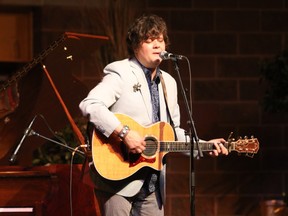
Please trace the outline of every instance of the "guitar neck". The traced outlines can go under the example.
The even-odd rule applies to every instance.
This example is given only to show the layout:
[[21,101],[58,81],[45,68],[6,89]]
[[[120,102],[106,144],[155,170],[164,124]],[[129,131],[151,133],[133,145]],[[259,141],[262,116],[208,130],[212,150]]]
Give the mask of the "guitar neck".
[[[163,152],[190,152],[190,143],[184,142],[172,141],[170,142],[160,142],[160,151]],[[202,151],[212,151],[214,148],[215,150],[214,144],[211,142],[199,142],[199,147],[200,147]],[[225,147],[231,151],[235,150],[235,146],[233,142],[227,143],[229,142],[227,142],[223,144]],[[194,151],[195,150],[198,150],[196,142],[193,146]]]

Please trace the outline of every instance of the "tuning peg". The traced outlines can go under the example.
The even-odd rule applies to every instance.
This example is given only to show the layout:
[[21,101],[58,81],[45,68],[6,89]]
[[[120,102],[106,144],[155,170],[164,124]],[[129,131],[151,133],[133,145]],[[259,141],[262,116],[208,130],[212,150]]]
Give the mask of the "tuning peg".
[[252,158],[254,157],[254,153],[246,153],[246,156]]
[[230,132],[230,133],[227,139],[228,142],[234,139],[232,139],[233,132]]
[[248,136],[244,136],[244,139],[248,139]]
[[254,135],[251,135],[251,139],[254,139]]

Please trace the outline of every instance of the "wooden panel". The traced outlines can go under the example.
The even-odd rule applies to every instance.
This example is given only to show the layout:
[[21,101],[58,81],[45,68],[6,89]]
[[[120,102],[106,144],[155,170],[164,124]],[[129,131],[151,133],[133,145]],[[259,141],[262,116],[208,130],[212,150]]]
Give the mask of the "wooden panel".
[[[70,164],[58,164],[60,165],[40,166],[31,168],[31,169],[18,166],[0,166],[0,208],[9,208],[32,207],[34,212],[14,213],[0,212],[0,216],[4,215],[7,216],[11,215],[14,216],[18,215],[23,216],[61,216],[70,214],[70,208],[73,207],[73,215],[76,216],[91,215],[100,216],[99,210],[96,211],[96,209],[92,183],[87,168],[84,173],[84,179],[82,179],[82,164],[73,165],[72,170]],[[70,189],[72,189],[72,197],[70,197]],[[73,204],[74,205],[70,206],[70,198]],[[72,183],[72,188],[70,188],[70,183]]]
[[[40,216],[49,215],[58,216],[69,215],[72,207],[73,210],[73,215],[90,216],[101,216],[94,196],[93,183],[91,182],[88,170],[86,170],[82,173],[82,164],[74,164],[71,170],[70,164],[54,164],[56,165],[32,167],[31,169],[18,166],[0,166],[0,216],[3,215]],[[26,208],[29,207],[33,208],[33,212],[11,213],[1,212],[1,208],[20,208],[22,207]],[[70,189],[72,189],[72,201],[70,195]],[[70,183],[72,183],[72,188],[70,188]],[[84,179],[81,178],[84,173]],[[72,206],[70,204],[72,202]]]
[[[51,200],[47,203],[44,215],[51,216],[49,215],[58,216],[70,215],[70,199],[72,198],[73,204],[72,207],[74,216],[100,216],[99,210],[96,207],[94,201],[94,192],[91,180],[87,168],[84,175],[84,179],[82,179],[82,164],[73,164],[72,174],[71,172],[71,168],[69,164],[54,164],[56,165],[34,167],[33,170],[36,171],[48,171],[51,175],[56,176],[58,180],[57,185],[57,190],[53,192],[53,196]],[[71,181],[70,177],[72,177],[72,197],[70,196],[70,185]]]
[[28,11],[22,12],[1,12],[0,15],[0,48],[1,46],[0,53],[0,61],[5,62],[29,62],[32,58],[32,18],[32,12]]
[[15,168],[16,167],[1,167],[0,172],[0,208],[4,211],[10,208],[15,211],[20,210],[21,207],[25,208],[29,207],[34,210],[31,212],[19,212],[15,213],[0,212],[0,215],[36,215],[38,216],[43,215],[46,206],[52,198],[52,194],[56,194],[57,188],[57,178],[50,175],[48,171],[27,171]]

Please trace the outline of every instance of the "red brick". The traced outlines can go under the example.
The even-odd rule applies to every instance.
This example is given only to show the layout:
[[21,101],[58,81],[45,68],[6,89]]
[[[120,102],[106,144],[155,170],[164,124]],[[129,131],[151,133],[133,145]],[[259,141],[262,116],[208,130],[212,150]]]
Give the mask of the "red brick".
[[217,123],[228,124],[255,124],[259,122],[258,103],[251,102],[251,103],[246,102],[246,103],[242,102],[239,104],[235,103],[234,105],[233,103],[227,104],[220,104],[219,107],[215,107],[219,116],[219,122]]
[[285,37],[283,49],[288,49],[288,36],[286,35]]
[[[81,19],[81,14],[78,7],[69,7],[49,6],[43,7],[42,22],[43,27],[55,30],[56,29],[64,31],[78,31],[82,29],[83,22],[82,24]],[[50,15],[53,14],[53,16]]]
[[240,57],[237,56],[233,57],[219,57],[217,60],[217,74],[219,77],[232,78],[248,78],[259,77],[259,65],[260,59],[256,57]]
[[206,78],[211,78],[215,77],[215,68],[216,62],[215,58],[211,57],[193,56],[190,61],[192,74],[192,78],[194,77],[200,78],[208,77]]
[[262,114],[261,119],[263,124],[267,124],[276,125],[274,124],[281,125],[285,125],[288,121],[288,113],[284,112],[271,113],[269,112],[262,112]]
[[188,56],[191,54],[192,50],[193,39],[192,34],[186,33],[172,33],[170,37],[171,44],[168,50],[169,51],[173,53]]
[[196,34],[194,38],[195,38],[194,43],[194,53],[197,54],[211,54],[209,55],[215,54],[236,54],[237,48],[237,39],[236,35],[232,34],[215,34],[212,33],[208,34]]
[[262,14],[261,27],[262,31],[269,32],[285,32],[285,34],[288,30],[287,22],[288,20],[288,12],[286,11],[263,11]]
[[278,9],[284,8],[284,1],[286,0],[272,0],[274,1],[268,0],[255,0],[251,1],[239,1],[239,7],[242,8],[248,8],[246,9],[255,8],[264,9],[268,8],[269,9],[273,8]]
[[196,8],[233,8],[237,7],[237,0],[216,0],[218,1],[210,0],[194,0],[194,2],[193,6]]
[[225,101],[236,100],[237,98],[237,89],[236,82],[234,81],[194,81],[193,86],[195,94],[195,95],[194,99],[198,101]]
[[259,80],[244,80],[239,82],[239,94],[240,100],[246,101],[249,100],[259,101],[260,95],[261,95],[261,91],[259,83]]
[[[204,103],[200,105],[196,103],[193,108],[194,118],[195,125],[197,133],[200,139],[208,140],[216,137],[220,137],[227,138],[231,131],[235,132],[238,126],[235,124],[225,124],[221,123],[221,119],[219,119],[219,116],[216,109],[215,111],[214,107],[217,107],[217,105],[209,103]],[[187,130],[190,128],[187,125],[187,121],[188,117],[186,117],[183,113],[181,120],[181,126]],[[205,162],[206,169],[212,169],[210,162]]]
[[267,54],[274,54],[279,52],[282,48],[282,38],[280,34],[264,34],[258,33],[256,34],[242,34],[240,35],[239,48],[239,52],[242,54],[262,54],[260,55]]
[[284,146],[282,147],[286,147],[287,144],[285,143],[288,143],[288,128],[286,125],[284,128],[284,133],[283,137],[284,135],[283,140],[283,144]]
[[182,8],[187,8],[191,7],[191,1],[183,0],[179,0],[177,1],[173,0],[157,1],[152,0],[148,0],[147,5],[148,7],[153,8],[173,8],[173,9],[177,8],[181,9]]
[[268,172],[272,172],[270,171],[277,172],[275,171],[281,172],[286,171],[286,173],[288,169],[287,164],[287,158],[288,150],[287,148],[285,149],[274,149],[276,150],[270,149],[268,150],[262,149],[262,152],[263,156],[262,161],[263,169]]
[[260,145],[259,154],[262,150],[263,149],[267,149],[285,147],[285,144],[281,144],[283,143],[283,137],[286,133],[284,132],[282,127],[279,125],[272,125],[260,126],[259,124],[255,124],[255,126],[254,126],[250,124],[248,125],[244,126],[239,126],[238,129],[238,134],[242,136],[246,136],[245,135],[249,136],[249,137],[253,135],[256,139],[257,138]]
[[213,28],[213,23],[214,15],[213,11],[196,11],[192,10],[194,11],[182,11],[173,13],[173,17],[171,21],[171,31],[211,31]]
[[230,10],[228,11],[216,11],[215,27],[216,31],[229,31],[244,32],[255,31],[259,30],[260,14],[258,11],[246,11]]
[[[249,157],[243,152],[244,153],[239,155],[237,151],[232,151],[229,155],[228,157],[223,157],[217,158],[217,170],[220,171],[227,173],[236,172],[240,174],[243,172],[253,172],[253,171],[261,168],[261,164],[262,156],[260,151],[256,154],[255,154],[253,158]],[[238,140],[236,137],[236,141]]]

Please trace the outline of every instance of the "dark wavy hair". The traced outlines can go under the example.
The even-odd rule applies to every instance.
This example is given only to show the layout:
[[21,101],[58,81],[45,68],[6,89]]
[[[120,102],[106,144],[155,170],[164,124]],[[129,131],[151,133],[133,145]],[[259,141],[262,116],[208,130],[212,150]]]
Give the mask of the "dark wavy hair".
[[166,48],[170,45],[170,43],[167,32],[167,27],[165,22],[161,17],[151,14],[153,15],[143,15],[137,19],[132,24],[128,30],[127,36],[126,38],[127,46],[127,50],[130,57],[134,57],[134,50],[138,48],[142,42],[148,39],[149,38],[155,38],[159,37],[160,34],[163,34],[163,37],[165,42]]

